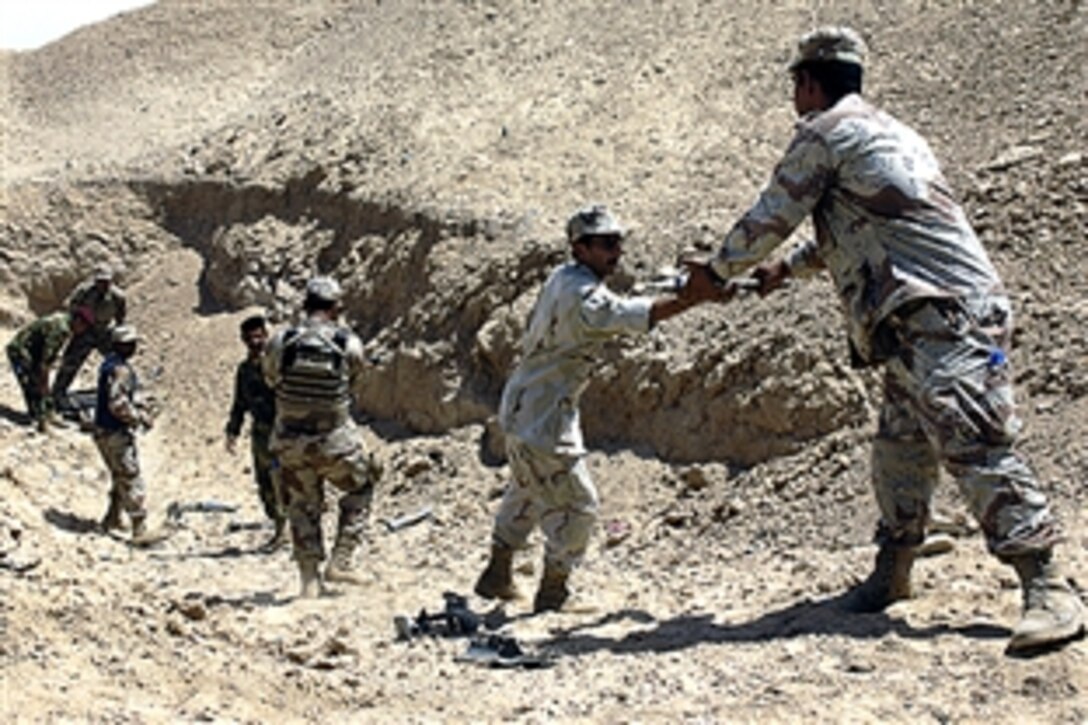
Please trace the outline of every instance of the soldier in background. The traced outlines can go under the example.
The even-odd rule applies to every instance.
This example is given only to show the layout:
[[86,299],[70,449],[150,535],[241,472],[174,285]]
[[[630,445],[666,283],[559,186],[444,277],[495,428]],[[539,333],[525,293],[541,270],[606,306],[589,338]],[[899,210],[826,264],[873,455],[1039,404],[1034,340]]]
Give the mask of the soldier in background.
[[141,428],[152,428],[152,418],[137,402],[138,379],[130,361],[136,352],[139,338],[133,327],[121,325],[111,331],[112,350],[100,367],[98,376],[94,440],[111,475],[111,485],[108,510],[101,523],[104,532],[123,529],[122,513],[128,512],[132,527],[131,543],[138,546],[150,543],[154,540],[147,528],[146,490],[140,469],[135,433]]
[[72,336],[64,350],[60,366],[53,383],[52,396],[55,406],[59,409],[65,406],[68,389],[92,350],[96,348],[103,357],[109,354],[111,347],[111,331],[114,326],[124,324],[127,315],[125,292],[113,283],[113,271],[108,264],[100,264],[95,267],[92,277],[81,284],[71,293],[66,303],[69,310],[88,308],[93,314],[93,324],[81,334]]
[[1067,642],[1083,631],[1083,607],[1051,553],[1060,538],[1058,526],[1032,468],[1013,449],[1021,424],[1015,412],[1009,351],[1012,331],[1011,307],[1000,278],[948,186],[928,145],[916,132],[868,103],[860,94],[865,45],[850,28],[821,28],[802,38],[791,66],[795,109],[801,117],[794,138],[756,202],[729,231],[718,254],[692,277],[726,279],[759,263],[811,214],[817,239],[801,244],[779,261],[762,264],[753,271],[765,295],[791,276],[800,277],[828,269],[846,312],[854,358],[862,365],[884,365],[884,399],[872,459],[873,486],[881,516],[877,534],[879,549],[872,574],[845,598],[849,609],[872,613],[911,595],[910,572],[930,518],[931,499],[941,463],[954,476],[994,555],[1017,570],[1023,588],[1023,615],[1007,647],[1013,654],[1037,651]]
[[578,405],[605,340],[625,334],[647,333],[654,325],[718,295],[713,289],[700,299],[686,283],[677,293],[653,297],[622,297],[611,291],[603,282],[617,267],[623,252],[624,230],[604,206],[580,208],[567,222],[567,237],[573,259],[557,267],[547,279],[535,303],[521,343],[522,358],[504,388],[499,411],[512,477],[495,517],[489,562],[475,585],[475,593],[485,598],[510,600],[519,597],[512,576],[513,552],[525,546],[532,530],[539,525],[545,536],[544,571],[534,599],[534,612],[560,609],[568,597],[568,576],[583,557],[598,516],[598,496],[586,466]]
[[8,358],[23,393],[29,417],[43,433],[48,421],[52,416],[52,399],[49,393],[49,374],[64,346],[71,337],[84,334],[93,324],[93,313],[88,307],[79,307],[67,312],[57,312],[40,317],[19,330],[6,347]]
[[307,282],[303,321],[278,333],[270,343],[262,362],[266,382],[275,390],[276,419],[271,448],[279,463],[284,496],[287,503],[294,557],[300,573],[300,595],[304,598],[317,597],[325,591],[319,567],[326,557],[321,525],[326,480],[341,490],[336,537],[328,566],[324,569],[324,582],[364,583],[353,558],[363,539],[379,469],[365,451],[358,430],[350,414],[354,389],[364,368],[363,343],[351,329],[339,322],[341,294],[339,283],[329,277],[315,277]]
[[262,315],[245,318],[240,327],[241,338],[247,349],[247,357],[237,365],[232,405],[225,431],[225,447],[233,455],[247,413],[251,416],[250,443],[254,474],[257,483],[259,496],[265,513],[275,526],[273,536],[261,549],[267,552],[276,551],[286,543],[284,506],[282,502],[277,464],[269,449],[275,418],[275,394],[264,380],[261,363],[269,337],[266,320]]

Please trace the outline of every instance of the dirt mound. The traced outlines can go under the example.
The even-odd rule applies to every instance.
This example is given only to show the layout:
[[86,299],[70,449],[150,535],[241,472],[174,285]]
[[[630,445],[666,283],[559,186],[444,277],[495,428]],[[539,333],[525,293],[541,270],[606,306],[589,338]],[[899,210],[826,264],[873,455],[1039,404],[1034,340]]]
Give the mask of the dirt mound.
[[[23,427],[14,380],[0,377],[0,606],[5,693],[0,712],[18,719],[589,719],[1085,720],[1085,645],[1036,661],[1009,661],[1000,650],[1019,603],[1013,575],[988,557],[978,536],[962,538],[954,555],[921,563],[918,598],[879,616],[841,618],[832,598],[867,568],[874,513],[866,479],[876,377],[850,370],[831,289],[825,281],[801,284],[776,297],[701,310],[612,348],[584,398],[584,420],[606,525],[575,585],[600,604],[599,612],[513,620],[512,632],[557,658],[549,670],[501,672],[455,664],[463,639],[393,644],[392,615],[439,607],[443,589],[467,590],[483,561],[491,514],[507,473],[492,416],[530,304],[548,269],[565,256],[561,221],[585,200],[607,201],[635,230],[618,286],[624,289],[691,246],[711,247],[757,190],[789,137],[792,122],[783,67],[793,37],[815,22],[848,22],[864,30],[873,52],[868,94],[930,138],[1012,293],[1019,326],[1013,353],[1028,430],[1022,444],[1048,482],[1071,539],[1063,550],[1082,585],[1088,565],[1083,498],[1088,468],[1088,272],[1081,253],[1088,221],[1087,12],[1081,3],[840,3],[833,12],[802,3],[575,4],[263,2],[260,6],[163,0],[34,52],[1,55],[4,195],[0,199],[0,319],[8,328],[55,307],[97,260],[117,265],[146,344],[137,364],[165,404],[156,428],[141,441],[154,518],[161,522],[171,501],[211,500],[239,505],[235,513],[187,513],[174,537],[146,553],[92,532],[105,506],[106,476],[90,439],[70,429],[37,436]],[[367,553],[372,585],[309,606],[292,601],[296,575],[287,554],[257,555],[264,532],[246,461],[220,451],[241,317],[257,308],[289,321],[313,272],[337,275],[372,364],[360,396],[367,443],[388,463]],[[427,506],[435,516],[394,534],[376,522]],[[939,502],[951,519],[962,514],[949,484]],[[527,587],[537,556],[519,562]]]

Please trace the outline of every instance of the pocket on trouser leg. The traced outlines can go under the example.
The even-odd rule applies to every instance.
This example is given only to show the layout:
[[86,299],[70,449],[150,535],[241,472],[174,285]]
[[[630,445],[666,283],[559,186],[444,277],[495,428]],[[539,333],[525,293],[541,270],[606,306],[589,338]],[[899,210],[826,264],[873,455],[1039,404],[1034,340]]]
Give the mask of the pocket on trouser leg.
[[140,471],[137,448],[133,442],[125,445],[120,453],[119,460],[120,471],[126,478],[136,478],[140,476]]

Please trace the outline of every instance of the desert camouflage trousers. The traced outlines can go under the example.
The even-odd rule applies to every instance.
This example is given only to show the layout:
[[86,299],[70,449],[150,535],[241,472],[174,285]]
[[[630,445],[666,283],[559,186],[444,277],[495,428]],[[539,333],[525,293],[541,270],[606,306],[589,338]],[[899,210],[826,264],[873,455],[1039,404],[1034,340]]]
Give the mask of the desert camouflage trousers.
[[583,458],[552,453],[531,446],[509,435],[506,448],[512,475],[497,512],[493,534],[495,542],[516,549],[525,547],[531,531],[539,524],[545,538],[545,561],[555,568],[568,571],[580,562],[584,555],[598,517],[598,495]]
[[872,458],[873,485],[882,517],[881,535],[890,543],[913,545],[921,542],[929,518],[931,498],[942,466],[954,477],[971,513],[979,522],[991,552],[1003,559],[1052,547],[1059,537],[1058,528],[1030,465],[1012,449],[1022,424],[1015,411],[1010,364],[1007,357],[1011,333],[1011,314],[1008,300],[1000,295],[969,300],[926,300],[910,304],[892,314],[888,321],[896,343],[886,365],[883,403]]
[[323,561],[326,557],[321,525],[324,502],[324,481],[328,482],[343,492],[339,500],[339,515],[333,553],[349,558],[363,541],[378,475],[373,461],[365,451],[356,426],[351,422],[326,434],[291,435],[276,431],[269,446],[279,465],[281,483],[291,529],[294,557],[298,561],[314,560]]
[[251,426],[250,444],[254,474],[258,489],[259,498],[266,516],[273,521],[285,520],[286,512],[281,490],[280,473],[276,459],[270,450],[272,428],[268,424],[255,424]]
[[123,430],[113,432],[99,431],[95,433],[94,440],[111,475],[111,484],[110,499],[116,498],[123,510],[133,518],[142,518],[146,516],[146,490],[139,466],[138,454],[135,434],[131,431]]

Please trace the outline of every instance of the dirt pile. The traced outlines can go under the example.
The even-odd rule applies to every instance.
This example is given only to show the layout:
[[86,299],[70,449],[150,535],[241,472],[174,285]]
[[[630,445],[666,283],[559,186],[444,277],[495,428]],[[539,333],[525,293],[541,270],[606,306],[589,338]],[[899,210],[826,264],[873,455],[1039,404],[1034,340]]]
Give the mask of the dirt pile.
[[[783,65],[793,37],[815,22],[849,22],[864,30],[873,51],[868,94],[930,138],[1013,295],[1019,328],[1013,356],[1029,431],[1022,444],[1046,479],[1072,538],[1065,550],[1082,584],[1088,570],[1083,494],[1088,468],[1088,276],[1082,254],[1088,219],[1087,13],[1080,3],[839,3],[833,11],[801,3],[629,3],[606,9],[575,4],[262,2],[261,7],[165,0],[31,53],[0,56],[8,103],[0,106],[5,155],[0,213],[0,319],[8,328],[55,307],[97,260],[119,266],[136,322],[149,338],[138,364],[165,403],[156,428],[141,441],[154,515],[161,521],[169,502],[210,499],[240,504],[237,514],[188,514],[175,537],[148,553],[91,532],[105,505],[106,477],[90,440],[71,429],[40,437],[22,428],[14,380],[0,378],[0,557],[19,566],[0,570],[4,713],[28,719],[733,719],[1086,719],[1087,652],[1081,643],[1042,661],[1007,661],[1000,647],[1019,605],[1012,575],[987,557],[977,537],[964,539],[954,555],[922,563],[918,598],[882,616],[842,619],[822,602],[867,568],[873,512],[866,483],[876,377],[850,369],[828,283],[798,284],[780,296],[696,311],[646,337],[614,346],[586,394],[583,414],[608,523],[577,583],[600,602],[600,612],[515,620],[514,632],[558,656],[555,668],[507,674],[453,664],[464,641],[392,642],[392,614],[440,606],[442,589],[467,590],[482,562],[491,513],[506,474],[492,415],[538,283],[565,253],[560,234],[565,214],[588,199],[608,202],[635,230],[618,286],[626,288],[690,246],[710,247],[757,190],[792,129]],[[220,452],[240,318],[256,308],[288,321],[312,272],[337,275],[373,365],[360,393],[368,443],[389,463],[375,518],[434,508],[432,520],[394,534],[375,524],[368,550],[373,586],[306,607],[291,601],[296,581],[288,555],[258,556],[259,510],[245,461]],[[951,517],[961,512],[948,485],[940,501]]]

